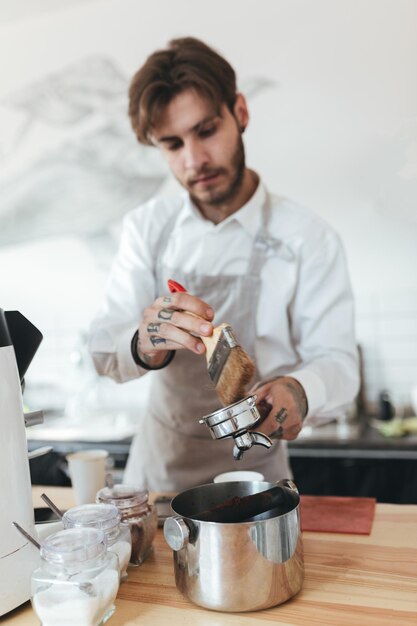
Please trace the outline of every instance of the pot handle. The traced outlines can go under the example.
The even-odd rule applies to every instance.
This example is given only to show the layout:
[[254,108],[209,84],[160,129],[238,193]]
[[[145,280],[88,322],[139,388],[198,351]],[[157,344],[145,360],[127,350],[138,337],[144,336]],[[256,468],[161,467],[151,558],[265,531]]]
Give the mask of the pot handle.
[[299,492],[297,487],[294,482],[290,479],[282,479],[276,482],[277,486],[285,487],[293,491],[298,494],[299,494]]
[[174,517],[168,517],[165,521],[163,530],[165,539],[170,548],[174,551],[178,551],[185,547],[188,544],[190,531],[184,520],[179,515]]

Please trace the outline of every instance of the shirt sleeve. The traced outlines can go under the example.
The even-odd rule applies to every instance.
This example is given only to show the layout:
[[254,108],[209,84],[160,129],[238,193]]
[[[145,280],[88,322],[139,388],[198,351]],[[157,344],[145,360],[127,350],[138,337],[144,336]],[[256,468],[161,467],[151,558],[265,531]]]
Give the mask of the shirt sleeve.
[[119,249],[106,284],[103,303],[90,328],[89,348],[98,374],[111,377],[118,382],[124,382],[139,377],[148,371],[138,366],[133,359],[131,352],[131,341],[144,311],[156,298],[156,288],[154,278],[154,262],[152,252],[155,236],[149,228],[145,207],[141,207],[127,214],[124,220]]
[[319,237],[309,241],[302,250],[296,294],[290,311],[293,337],[302,365],[288,375],[298,380],[305,390],[308,402],[308,416],[336,416],[342,414],[355,398],[359,387],[358,353],[355,339],[353,298],[343,246],[338,236],[332,231],[327,231]]

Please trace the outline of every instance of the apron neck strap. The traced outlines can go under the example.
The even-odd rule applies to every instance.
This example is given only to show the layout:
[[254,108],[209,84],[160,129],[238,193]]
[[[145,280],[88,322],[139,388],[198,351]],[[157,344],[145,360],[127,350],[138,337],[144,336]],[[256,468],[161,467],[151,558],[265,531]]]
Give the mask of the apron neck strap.
[[[261,211],[261,221],[260,226],[254,240],[247,273],[254,276],[259,276],[266,257],[270,250],[275,250],[281,246],[281,242],[269,234],[269,227],[271,216],[271,202],[270,195],[267,190],[265,198]],[[178,214],[174,213],[164,226],[160,235],[157,245],[157,272],[160,276],[163,255],[176,222]]]
[[271,216],[271,201],[269,192],[267,190],[266,193],[265,200],[262,207],[261,220],[260,226],[253,242],[252,251],[248,267],[248,274],[255,276],[259,276],[266,257],[271,247],[275,247],[277,240],[271,237],[269,233],[269,227]]

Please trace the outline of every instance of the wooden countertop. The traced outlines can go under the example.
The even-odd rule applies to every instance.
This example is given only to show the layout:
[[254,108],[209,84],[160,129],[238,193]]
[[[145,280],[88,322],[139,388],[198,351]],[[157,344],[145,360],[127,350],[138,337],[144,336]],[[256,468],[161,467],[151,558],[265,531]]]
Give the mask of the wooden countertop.
[[[175,586],[171,552],[164,540],[162,531],[158,530],[153,553],[141,567],[129,570],[129,579],[120,586],[114,615],[108,622],[109,626],[177,626],[191,624],[195,626],[260,626],[269,622],[283,625],[312,626],[397,626],[417,624],[417,505],[401,505],[377,504],[372,534],[365,536],[304,532],[305,581],[301,591],[296,597],[277,607],[259,612],[230,614],[211,611],[196,606],[183,597]],[[28,604],[0,619],[1,626],[39,626],[39,621]],[[70,489],[36,487],[34,491],[34,506],[43,506],[38,494],[44,490],[59,507],[67,508],[73,504]]]

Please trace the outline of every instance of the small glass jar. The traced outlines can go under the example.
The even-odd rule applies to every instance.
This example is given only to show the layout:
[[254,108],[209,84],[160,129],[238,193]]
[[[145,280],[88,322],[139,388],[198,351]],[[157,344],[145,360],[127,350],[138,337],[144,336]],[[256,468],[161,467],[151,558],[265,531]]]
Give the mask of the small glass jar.
[[148,502],[148,491],[139,489],[138,487],[120,484],[118,484],[111,488],[106,487],[97,492],[96,502],[101,503],[110,503],[116,506],[121,514],[123,522],[129,525],[130,529],[132,547],[130,561],[130,565],[139,566],[147,557],[152,547],[152,543],[156,532],[158,521],[156,508]]
[[41,566],[32,573],[31,584],[31,599],[33,607],[43,626],[100,626],[108,620],[115,610],[114,603],[117,594],[119,582],[118,562],[115,554],[107,550],[106,539],[102,531],[92,528],[62,530],[47,537],[40,545]]
[[129,563],[131,552],[131,539],[129,526],[125,523],[121,523],[121,515],[116,506],[109,504],[87,504],[72,508],[66,511],[63,516],[63,522],[64,528],[95,528],[103,531],[106,537],[108,550],[112,551],[117,555],[119,563],[119,569],[121,580],[127,579],[127,567]]

